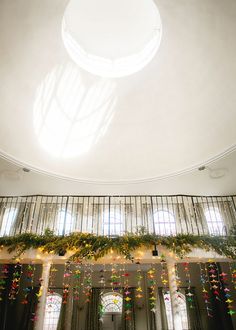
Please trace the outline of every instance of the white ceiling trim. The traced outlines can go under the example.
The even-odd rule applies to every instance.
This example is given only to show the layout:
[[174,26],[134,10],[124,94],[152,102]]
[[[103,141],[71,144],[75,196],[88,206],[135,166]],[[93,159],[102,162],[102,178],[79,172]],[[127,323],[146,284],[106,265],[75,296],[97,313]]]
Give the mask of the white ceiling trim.
[[31,164],[22,162],[11,155],[7,153],[0,149],[0,157],[8,161],[17,166],[21,167],[25,167],[36,173],[42,174],[48,176],[60,179],[72,181],[80,183],[90,184],[109,185],[119,185],[138,184],[143,183],[154,182],[160,180],[168,179],[190,173],[202,166],[207,166],[217,161],[226,157],[230,154],[236,151],[236,144],[225,150],[221,153],[209,159],[204,162],[196,164],[192,166],[179,171],[168,173],[164,175],[133,180],[121,180],[117,181],[117,180],[112,181],[98,180],[100,179],[95,180],[78,178],[68,176],[64,176],[58,173],[50,172],[40,168],[36,167]]

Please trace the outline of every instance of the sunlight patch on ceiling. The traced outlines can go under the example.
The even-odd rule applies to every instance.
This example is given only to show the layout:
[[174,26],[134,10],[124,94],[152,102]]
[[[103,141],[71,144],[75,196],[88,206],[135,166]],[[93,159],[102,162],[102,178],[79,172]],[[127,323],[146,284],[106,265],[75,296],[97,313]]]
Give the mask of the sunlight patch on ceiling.
[[99,0],[71,0],[66,8],[62,25],[62,36],[65,47],[68,53],[74,62],[82,68],[91,73],[104,77],[120,77],[129,75],[139,71],[145,67],[152,59],[156,53],[159,47],[161,39],[162,29],[161,21],[159,12],[153,0]]
[[106,79],[92,77],[88,78],[72,63],[68,63],[57,67],[48,74],[38,88],[34,105],[34,126],[37,137],[41,147],[53,156],[63,158],[70,158],[79,156],[89,151],[105,133],[111,121],[116,100],[115,89],[116,85],[114,81]]

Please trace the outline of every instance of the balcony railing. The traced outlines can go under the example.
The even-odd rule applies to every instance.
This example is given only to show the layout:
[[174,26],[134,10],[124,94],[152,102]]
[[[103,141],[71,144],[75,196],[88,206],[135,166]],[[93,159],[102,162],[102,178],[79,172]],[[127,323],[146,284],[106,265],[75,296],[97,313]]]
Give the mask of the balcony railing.
[[236,224],[236,196],[198,197],[200,196],[183,196],[179,195],[177,196],[35,196],[13,197],[0,197],[0,236],[9,236],[27,232],[42,234],[48,228],[58,235],[66,235],[72,232],[81,232],[92,233],[96,235],[105,235],[112,236],[121,235],[127,232],[134,233],[142,227],[149,233],[153,233],[166,236],[180,234],[188,234],[203,235],[207,234],[218,235],[228,235],[232,229]]

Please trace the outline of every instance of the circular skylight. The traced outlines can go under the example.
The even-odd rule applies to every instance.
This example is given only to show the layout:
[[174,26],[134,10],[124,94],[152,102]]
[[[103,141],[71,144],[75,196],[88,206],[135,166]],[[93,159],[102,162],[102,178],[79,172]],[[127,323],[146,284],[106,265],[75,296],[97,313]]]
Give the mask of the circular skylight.
[[93,74],[105,77],[120,77],[132,74],[140,70],[149,63],[156,53],[159,47],[161,38],[161,21],[158,9],[152,0],[80,0],[71,0],[68,5],[65,12],[62,25],[62,36],[65,47],[70,56],[80,67]]

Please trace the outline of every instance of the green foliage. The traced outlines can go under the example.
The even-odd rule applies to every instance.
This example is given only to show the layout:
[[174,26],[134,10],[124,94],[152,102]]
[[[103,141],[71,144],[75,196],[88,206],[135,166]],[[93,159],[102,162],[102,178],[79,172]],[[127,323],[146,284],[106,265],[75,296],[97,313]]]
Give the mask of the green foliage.
[[154,244],[162,246],[173,252],[178,256],[182,258],[195,248],[200,248],[207,251],[212,250],[219,254],[236,260],[236,242],[234,234],[226,237],[212,236],[199,236],[183,234],[168,237],[148,234],[142,228],[134,234],[128,233],[123,236],[115,237],[98,236],[87,233],[73,233],[67,236],[55,236],[52,231],[47,229],[43,235],[38,235],[30,233],[26,233],[10,237],[0,237],[0,246],[7,247],[9,252],[15,252],[15,256],[18,257],[27,250],[41,248],[42,252],[45,252],[57,254],[61,251],[73,251],[72,259],[78,258],[81,259],[98,259],[110,253],[111,249],[115,252],[132,260],[132,252],[141,247],[144,247],[148,249],[152,248]]

